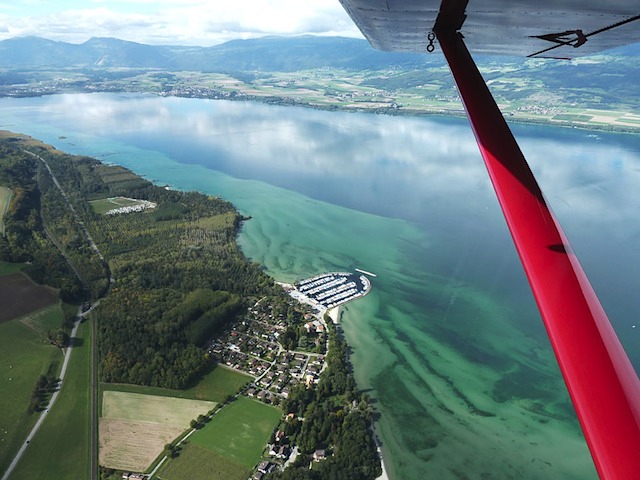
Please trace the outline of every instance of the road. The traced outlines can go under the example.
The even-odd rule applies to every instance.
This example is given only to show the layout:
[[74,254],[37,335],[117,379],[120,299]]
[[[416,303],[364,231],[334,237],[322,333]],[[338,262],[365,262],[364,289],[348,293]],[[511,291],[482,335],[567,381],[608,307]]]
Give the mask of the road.
[[[79,309],[79,319],[83,317],[89,317],[93,328],[91,339],[91,406],[90,436],[91,462],[91,480],[97,480],[98,472],[98,385],[97,330],[90,312],[99,304],[98,300],[89,311],[82,313]],[[91,248],[100,258],[106,270],[110,284],[114,282],[109,266],[87,229],[84,223],[70,201],[67,195],[46,160],[40,156],[27,150],[22,151],[41,161],[51,176],[52,180],[64,199],[78,226]],[[18,455],[5,475],[1,480],[5,480],[19,459],[31,438],[39,426],[48,410],[57,396],[59,390],[54,393],[49,406],[36,425]],[[43,217],[42,221],[45,233],[52,242],[56,246],[80,281],[84,283],[79,272],[61,247],[47,229]],[[65,372],[70,349],[68,349],[63,367],[63,374]],[[73,328],[72,337],[75,336],[79,320]]]
[[44,164],[50,175],[55,185],[60,192],[72,214],[78,226],[88,243],[90,247],[100,258],[107,272],[110,284],[114,282],[110,269],[103,255],[100,251],[87,229],[84,223],[70,201],[66,193],[60,184],[46,160],[40,156],[27,150],[22,151],[38,159]]
[[[41,425],[44,421],[55,402],[61,390],[70,358],[73,350],[72,343],[66,350],[60,375],[60,379],[58,387],[52,396],[46,408],[34,426],[3,476],[1,480],[7,480],[14,469],[25,452],[30,442],[34,437]],[[72,340],[76,336],[78,327],[80,325],[81,315],[81,308],[78,309],[78,318],[77,318],[71,333]]]

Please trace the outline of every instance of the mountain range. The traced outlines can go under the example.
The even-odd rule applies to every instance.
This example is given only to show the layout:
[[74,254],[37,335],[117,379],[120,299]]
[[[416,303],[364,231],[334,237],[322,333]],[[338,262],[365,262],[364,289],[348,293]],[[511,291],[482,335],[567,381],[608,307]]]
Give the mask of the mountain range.
[[384,52],[373,49],[365,40],[337,37],[300,36],[291,38],[283,37],[268,37],[246,40],[235,40],[211,47],[159,46],[146,45],[112,38],[92,38],[81,45],[49,40],[37,37],[21,37],[0,41],[0,68],[22,69],[41,68],[84,68],[101,67],[154,68],[173,71],[278,71],[282,72],[324,67],[360,69],[377,69],[381,66],[396,66],[402,68],[415,68],[428,63],[427,55]]
[[[150,68],[174,71],[198,71],[209,72],[232,71],[276,71],[283,72],[326,67],[333,68],[348,68],[354,70],[374,70],[396,67],[402,69],[413,69],[445,63],[441,54],[416,54],[378,51],[372,48],[367,41],[361,39],[334,37],[301,36],[297,37],[267,37],[245,40],[235,40],[212,47],[162,46],[147,45],[111,38],[92,38],[81,45],[49,40],[37,37],[19,37],[0,41],[0,68],[12,69],[59,68],[97,68],[101,67],[124,68]],[[616,56],[640,56],[640,43],[606,52]],[[490,58],[482,57],[481,62],[488,62]]]

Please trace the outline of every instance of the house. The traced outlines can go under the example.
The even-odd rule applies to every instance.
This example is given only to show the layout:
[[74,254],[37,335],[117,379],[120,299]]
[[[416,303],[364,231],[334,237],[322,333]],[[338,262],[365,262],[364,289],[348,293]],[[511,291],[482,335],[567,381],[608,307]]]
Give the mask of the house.
[[284,459],[288,457],[289,455],[289,447],[285,445],[281,445],[277,450],[276,455],[277,458]]
[[319,449],[314,452],[313,457],[314,461],[318,461],[323,460],[326,458],[325,455],[325,450],[323,449]]
[[262,461],[258,466],[258,472],[263,473],[261,474],[266,474],[270,472],[272,468],[272,466],[271,462],[266,461]]

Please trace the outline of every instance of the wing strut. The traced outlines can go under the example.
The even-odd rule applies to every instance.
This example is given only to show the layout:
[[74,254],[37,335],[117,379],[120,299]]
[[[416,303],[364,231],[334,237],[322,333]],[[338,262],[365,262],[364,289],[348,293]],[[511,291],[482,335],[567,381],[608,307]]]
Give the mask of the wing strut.
[[464,20],[465,0],[444,0],[434,30],[453,75],[490,177],[538,306],[597,470],[602,479],[637,479],[640,474],[640,382],[584,272],[549,206],[522,153],[465,45],[459,30]]

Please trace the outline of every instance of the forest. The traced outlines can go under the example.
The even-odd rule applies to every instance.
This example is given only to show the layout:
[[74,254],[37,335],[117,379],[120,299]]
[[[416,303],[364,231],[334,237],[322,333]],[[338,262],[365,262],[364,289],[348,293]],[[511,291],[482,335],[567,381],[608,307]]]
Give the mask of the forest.
[[0,260],[10,262],[27,264],[23,271],[37,283],[46,284],[60,289],[60,298],[66,301],[73,301],[82,296],[82,285],[60,252],[48,238],[40,208],[42,194],[37,181],[38,165],[35,158],[25,154],[15,141],[4,139],[0,143],[0,185],[8,187],[13,191],[13,198],[4,218],[5,236],[0,236]]
[[[94,159],[69,155],[30,140],[15,137],[1,142],[2,172],[0,183],[14,190],[14,200],[6,217],[7,235],[0,243],[0,259],[32,263],[27,272],[34,280],[61,288],[68,301],[100,300],[97,325],[101,380],[175,388],[185,387],[204,369],[212,363],[205,350],[207,340],[256,298],[265,296],[284,297],[284,292],[255,264],[247,260],[234,241],[242,219],[230,203],[218,198],[197,193],[172,191],[156,186],[121,167],[105,165]],[[94,212],[89,201],[118,196],[147,200],[157,203],[156,209],[115,215],[101,215]],[[90,247],[85,230],[95,242],[105,261]],[[56,186],[51,172],[60,186]]]

